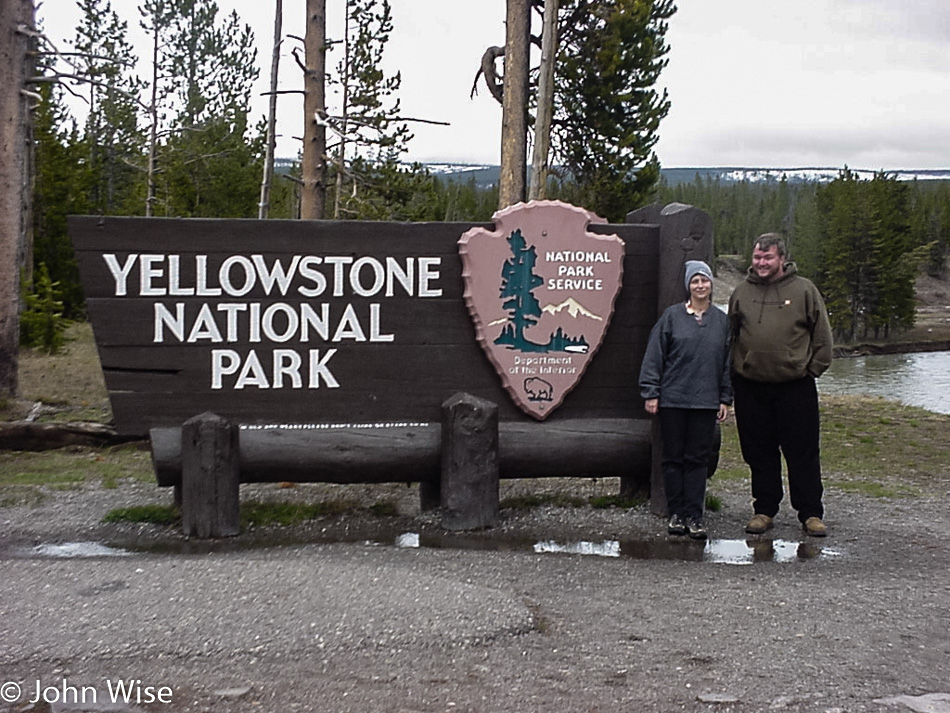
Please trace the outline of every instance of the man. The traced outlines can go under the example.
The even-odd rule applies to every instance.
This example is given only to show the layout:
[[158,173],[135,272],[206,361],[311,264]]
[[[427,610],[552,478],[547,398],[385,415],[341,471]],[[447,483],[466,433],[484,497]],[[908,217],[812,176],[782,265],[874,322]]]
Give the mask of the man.
[[759,535],[771,528],[782,498],[782,456],[787,464],[790,501],[807,535],[822,537],[827,534],[823,511],[819,437],[819,412],[816,379],[831,365],[833,340],[824,300],[812,282],[798,275],[795,264],[786,260],[785,242],[778,233],[765,233],[756,239],[746,281],[737,286],[728,302],[732,336],[734,406],[742,454],[751,471],[754,516],[746,526],[746,532]]

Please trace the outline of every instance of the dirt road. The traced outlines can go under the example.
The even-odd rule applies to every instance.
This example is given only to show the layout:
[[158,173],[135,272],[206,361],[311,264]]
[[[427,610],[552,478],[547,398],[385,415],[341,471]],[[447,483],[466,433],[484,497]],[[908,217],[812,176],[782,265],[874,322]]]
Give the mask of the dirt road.
[[[504,512],[502,527],[475,535],[447,537],[440,534],[435,516],[418,513],[413,490],[392,485],[401,515],[381,518],[333,518],[210,544],[184,541],[174,530],[145,525],[103,525],[100,518],[112,508],[170,497],[150,484],[125,484],[113,489],[50,491],[40,504],[0,508],[0,710],[299,711],[369,712],[736,711],[842,712],[912,710],[894,697],[930,695],[929,706],[949,705],[933,695],[950,692],[950,523],[946,497],[882,500],[830,491],[827,502],[830,538],[807,539],[787,509],[767,537],[746,539],[747,497],[739,486],[719,490],[724,508],[708,515],[711,542],[671,541],[649,511],[556,507]],[[241,495],[266,496],[270,485]],[[576,487],[614,489],[604,482]],[[63,698],[84,704],[64,708]]]

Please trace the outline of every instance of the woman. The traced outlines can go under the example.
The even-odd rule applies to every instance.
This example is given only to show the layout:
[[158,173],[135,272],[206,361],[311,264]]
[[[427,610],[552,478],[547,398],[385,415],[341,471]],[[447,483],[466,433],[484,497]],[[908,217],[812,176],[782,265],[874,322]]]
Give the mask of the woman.
[[694,539],[706,539],[707,533],[703,520],[708,464],[715,440],[715,423],[725,419],[732,401],[732,391],[729,373],[729,329],[727,315],[712,304],[712,272],[705,262],[693,260],[685,263],[685,285],[689,295],[688,302],[674,305],[665,310],[651,332],[640,375],[640,386],[647,413],[659,415],[662,444],[662,470],[669,514],[668,534],[687,535]]

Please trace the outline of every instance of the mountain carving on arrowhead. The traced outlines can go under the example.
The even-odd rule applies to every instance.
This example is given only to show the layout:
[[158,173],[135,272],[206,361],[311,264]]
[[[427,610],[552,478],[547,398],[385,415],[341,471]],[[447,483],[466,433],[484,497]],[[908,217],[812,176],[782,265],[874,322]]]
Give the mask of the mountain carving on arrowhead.
[[593,319],[599,321],[603,321],[603,317],[596,314],[589,310],[573,297],[570,297],[558,304],[547,304],[542,307],[542,312],[555,315],[559,314],[566,309],[569,315],[573,318],[581,316]]

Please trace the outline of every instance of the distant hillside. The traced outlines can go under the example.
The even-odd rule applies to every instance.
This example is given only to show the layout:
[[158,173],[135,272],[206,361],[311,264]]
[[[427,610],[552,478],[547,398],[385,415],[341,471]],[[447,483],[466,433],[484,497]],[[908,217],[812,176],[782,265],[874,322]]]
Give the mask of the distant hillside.
[[[841,168],[827,168],[812,167],[790,168],[710,167],[661,168],[662,176],[669,186],[693,181],[697,175],[706,180],[717,179],[725,183],[754,182],[781,182],[783,175],[790,183],[819,182],[830,182],[839,175]],[[475,165],[444,163],[427,165],[433,173],[454,180],[467,181],[474,178],[476,184],[482,187],[497,184],[501,167],[494,165]],[[908,169],[887,173],[896,176],[898,180],[950,180],[950,169],[932,170]],[[861,169],[850,169],[862,179],[871,179],[876,171]]]
[[[842,168],[814,167],[783,168],[718,167],[685,168],[661,168],[662,175],[668,185],[676,185],[693,181],[697,175],[705,179],[718,179],[724,183],[753,182],[780,182],[784,176],[789,183],[820,182],[830,182],[840,174]],[[950,169],[932,170],[908,169],[886,172],[900,180],[950,180]],[[871,179],[877,171],[862,169],[850,169],[862,179]]]
[[[699,175],[705,180],[718,179],[724,183],[755,182],[781,182],[783,175],[790,183],[819,182],[830,182],[839,175],[841,168],[819,167],[779,168],[730,167],[684,167],[661,169],[662,177],[669,186],[692,182]],[[473,180],[478,187],[485,188],[498,184],[501,167],[497,165],[450,163],[426,163],[430,171],[434,174],[453,181],[467,182]],[[950,169],[928,170],[922,168],[887,172],[901,180],[950,180]],[[278,172],[288,170],[294,162],[290,159],[276,159]],[[850,169],[862,179],[871,179],[876,171],[863,169]]]
[[431,173],[450,180],[462,182],[468,182],[474,180],[476,187],[485,188],[498,184],[500,175],[500,165],[487,165],[444,163],[428,163],[427,167]]
[[[486,188],[498,184],[500,172],[500,166],[494,165],[484,165],[453,163],[430,163],[425,164],[432,174],[454,181],[467,182],[473,179],[479,188]],[[298,159],[284,158],[275,158],[275,170],[278,174],[290,172],[298,162]]]

